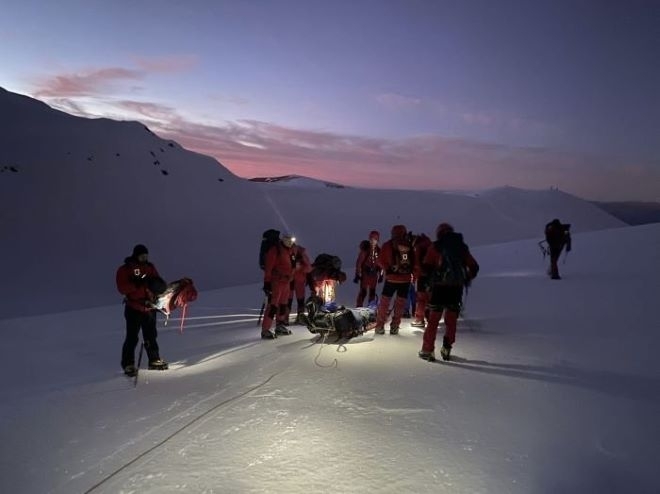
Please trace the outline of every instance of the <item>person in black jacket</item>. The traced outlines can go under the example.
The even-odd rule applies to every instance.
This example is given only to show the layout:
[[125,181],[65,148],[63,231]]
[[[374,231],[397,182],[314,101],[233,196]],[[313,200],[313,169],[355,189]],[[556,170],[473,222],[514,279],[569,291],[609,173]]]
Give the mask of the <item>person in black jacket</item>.
[[545,226],[545,237],[550,253],[550,269],[549,274],[551,278],[557,280],[561,279],[559,275],[558,266],[558,260],[564,247],[566,247],[566,251],[570,253],[571,247],[570,224],[562,224],[559,219],[554,219]]

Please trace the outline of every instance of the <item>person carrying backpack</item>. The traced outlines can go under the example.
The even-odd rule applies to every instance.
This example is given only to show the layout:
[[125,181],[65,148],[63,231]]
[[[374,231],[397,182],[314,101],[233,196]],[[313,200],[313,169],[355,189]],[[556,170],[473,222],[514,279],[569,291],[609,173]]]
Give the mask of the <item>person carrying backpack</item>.
[[479,266],[463,239],[462,234],[455,232],[453,227],[447,223],[441,223],[436,230],[436,240],[428,249],[422,263],[422,271],[428,278],[429,287],[431,291],[428,307],[430,311],[426,328],[424,332],[422,348],[418,355],[424,360],[435,361],[434,349],[438,326],[441,318],[444,313],[445,331],[441,351],[441,355],[444,360],[449,360],[452,347],[455,342],[458,317],[462,306],[463,291],[477,275]]
[[368,292],[368,303],[371,303],[376,297],[376,289],[377,285],[382,279],[382,273],[378,263],[381,249],[379,245],[379,232],[374,230],[369,233],[369,240],[360,242],[360,251],[357,258],[355,272],[354,283],[359,283],[359,291],[357,296],[356,307],[362,307]]
[[562,224],[559,219],[554,219],[545,226],[545,238],[549,248],[550,254],[550,269],[549,274],[552,279],[557,280],[561,279],[558,269],[558,260],[564,247],[566,247],[566,252],[571,252],[571,247],[570,224]]
[[[264,279],[263,290],[268,298],[268,306],[264,315],[261,330],[261,339],[273,339],[280,335],[287,335],[292,333],[285,324],[288,312],[288,301],[290,290],[290,285],[294,278],[295,256],[293,249],[295,238],[287,232],[278,243],[274,245],[266,252],[264,266]],[[275,330],[270,329],[276,318],[276,325]]]
[[403,225],[394,225],[391,230],[391,239],[384,243],[377,263],[384,272],[384,278],[385,282],[382,290],[377,312],[375,334],[385,334],[384,326],[387,320],[390,300],[396,294],[390,327],[390,334],[394,335],[398,334],[402,316],[408,297],[414,266],[414,252],[407,236],[407,228]]
[[139,244],[133,248],[132,255],[125,258],[124,264],[117,269],[116,276],[116,283],[118,291],[124,296],[124,315],[126,323],[126,334],[122,349],[121,367],[128,376],[134,376],[137,371],[135,364],[135,349],[138,342],[140,329],[142,332],[143,341],[149,363],[148,368],[154,370],[167,370],[168,363],[160,358],[157,340],[156,311],[153,306],[155,295],[149,288],[160,284],[164,284],[155,266],[148,259],[148,250],[146,246]]

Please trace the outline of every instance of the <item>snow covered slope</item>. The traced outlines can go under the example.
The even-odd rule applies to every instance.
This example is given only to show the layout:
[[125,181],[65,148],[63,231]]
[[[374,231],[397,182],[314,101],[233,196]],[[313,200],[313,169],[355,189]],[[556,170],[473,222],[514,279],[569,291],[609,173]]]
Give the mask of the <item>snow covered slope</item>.
[[[5,377],[0,404],[0,435],[3,439],[0,490],[15,493],[125,492],[364,493],[474,492],[519,494],[657,493],[657,459],[660,455],[660,367],[657,356],[660,340],[656,319],[660,264],[660,225],[575,234],[573,252],[560,265],[563,281],[549,280],[535,241],[519,241],[473,249],[482,269],[468,296],[465,318],[460,320],[453,362],[428,363],[417,358],[422,332],[404,323],[400,334],[375,337],[372,331],[343,345],[320,342],[304,328],[293,326],[294,334],[271,341],[260,341],[256,324],[260,292],[258,284],[205,292],[191,305],[185,332],[179,335],[176,320],[160,330],[161,353],[173,364],[169,372],[142,371],[137,389],[120,373],[119,356],[123,332],[120,306],[0,321],[3,342],[0,372]],[[347,304],[354,299],[355,285],[341,285],[338,296]]]
[[214,159],[182,149],[177,143],[160,139],[139,123],[74,117],[53,109],[36,100],[0,89],[0,231],[0,271],[7,282],[0,285],[0,318],[26,314],[43,313],[108,304],[121,300],[114,287],[114,271],[137,242],[149,246],[152,260],[167,281],[189,275],[201,290],[254,282],[261,278],[256,257],[262,232],[268,228],[293,231],[313,256],[325,251],[340,256],[350,270],[360,241],[374,228],[381,231],[385,240],[393,223],[404,223],[414,231],[432,232],[440,221],[452,221],[474,245],[541,236],[543,225],[555,216],[572,223],[576,232],[617,227],[623,224],[586,201],[555,191],[529,191],[502,189],[472,195],[435,192],[368,190],[255,183],[236,177]]

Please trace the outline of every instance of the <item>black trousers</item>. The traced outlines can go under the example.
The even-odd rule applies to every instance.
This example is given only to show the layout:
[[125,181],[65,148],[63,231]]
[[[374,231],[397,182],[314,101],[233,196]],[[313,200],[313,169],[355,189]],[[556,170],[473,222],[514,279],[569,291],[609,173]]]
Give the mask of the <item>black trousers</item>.
[[462,307],[463,285],[455,286],[437,285],[432,287],[430,298],[427,307],[432,311],[436,311],[441,312],[446,309],[458,313],[460,313]]
[[122,349],[122,357],[121,364],[122,368],[135,363],[135,349],[139,340],[139,332],[141,328],[145,349],[150,363],[159,359],[159,348],[157,342],[156,315],[156,311],[142,312],[134,309],[125,305],[124,315],[126,322],[126,335]]

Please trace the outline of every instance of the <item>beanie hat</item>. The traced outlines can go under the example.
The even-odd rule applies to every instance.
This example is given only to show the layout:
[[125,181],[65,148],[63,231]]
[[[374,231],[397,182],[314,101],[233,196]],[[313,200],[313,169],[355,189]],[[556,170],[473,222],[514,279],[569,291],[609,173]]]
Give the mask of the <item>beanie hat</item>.
[[392,227],[391,232],[391,237],[394,239],[402,239],[406,236],[407,232],[407,228],[403,225],[396,225]]
[[143,254],[148,254],[148,250],[146,246],[142,244],[138,244],[134,246],[133,251],[133,257],[137,257]]
[[444,223],[439,224],[436,230],[436,238],[438,238],[448,232],[453,232],[454,230],[452,226],[448,223],[442,222]]
[[371,231],[369,235],[369,239],[376,238],[374,239],[379,240],[380,235],[379,232],[374,230],[375,231]]

